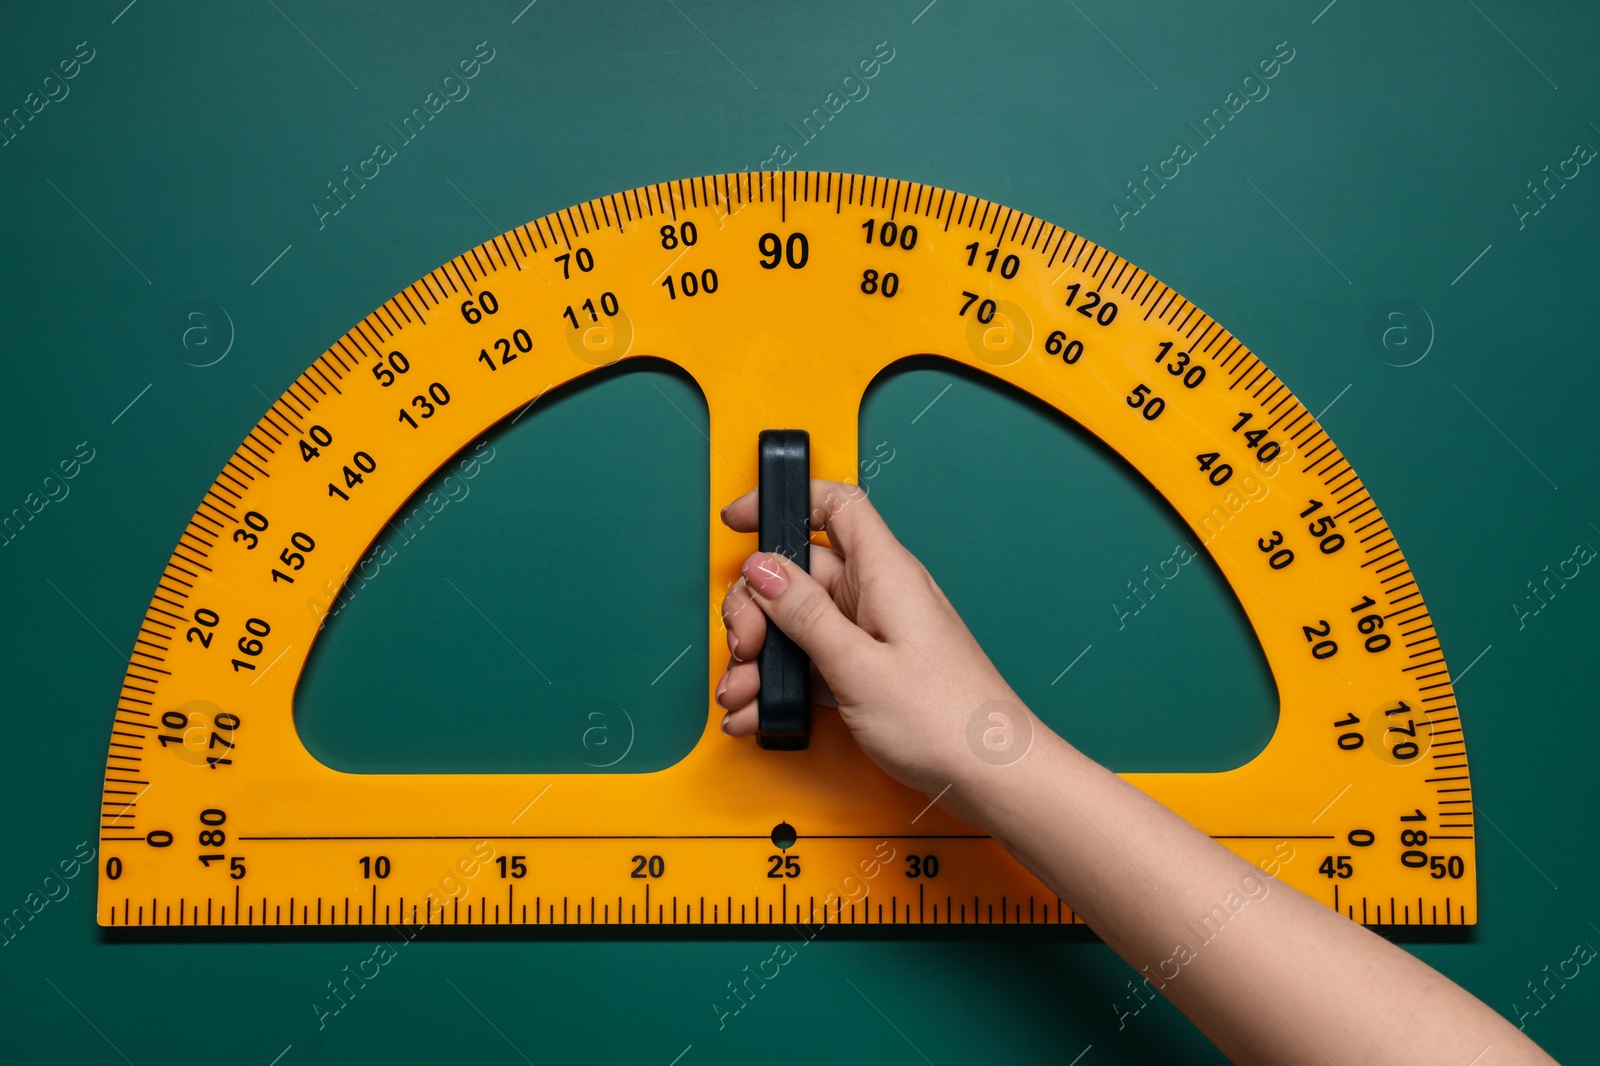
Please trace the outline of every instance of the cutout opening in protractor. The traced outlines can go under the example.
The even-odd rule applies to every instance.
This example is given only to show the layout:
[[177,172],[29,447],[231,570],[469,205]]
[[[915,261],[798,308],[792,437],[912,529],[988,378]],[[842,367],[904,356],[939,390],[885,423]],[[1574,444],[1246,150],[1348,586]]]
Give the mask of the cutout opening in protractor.
[[869,384],[860,412],[860,479],[900,540],[925,563],[1002,674],[1041,719],[1094,759],[1118,772],[1213,772],[1242,766],[1266,748],[1278,723],[1277,685],[1248,618],[1200,539],[1138,471],[1102,441],[1058,410],[997,378],[945,357],[919,356],[891,364]]
[[333,769],[355,773],[640,773],[678,763],[694,746],[705,728],[705,662],[709,492],[707,402],[693,378],[671,362],[633,357],[552,390],[527,409],[478,435],[408,499],[361,558],[313,647],[295,695],[295,725],[309,753]]

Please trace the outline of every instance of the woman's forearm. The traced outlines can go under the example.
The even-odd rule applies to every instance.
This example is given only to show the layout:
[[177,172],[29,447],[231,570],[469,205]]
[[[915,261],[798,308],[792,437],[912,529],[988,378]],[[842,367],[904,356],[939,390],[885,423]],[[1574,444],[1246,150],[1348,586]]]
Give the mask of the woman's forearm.
[[1234,1061],[1252,1063],[1451,1063],[1455,1065],[1553,1061],[1507,1021],[1415,957],[1292,888],[1213,841],[1165,807],[1041,727],[1027,756],[1010,766],[977,762],[966,779],[955,783],[961,816],[983,826],[1089,924],[1155,991],[1165,995]]
[[[752,660],[766,637],[769,618],[806,651],[836,697],[841,718],[867,756],[902,783],[934,796],[956,819],[985,828],[1068,904],[1139,973],[1236,1061],[1256,1063],[1441,1063],[1464,1066],[1553,1061],[1502,1018],[1419,960],[1229,852],[1159,803],[1078,752],[1034,719],[1031,747],[1002,765],[974,755],[974,713],[997,701],[1015,712],[1016,697],[925,568],[898,543],[859,487],[812,482],[813,528],[826,528],[831,545],[813,545],[810,573],[781,556],[754,552],[723,605],[732,659],[715,697],[728,712],[723,728],[737,738],[757,732],[760,673]],[[737,532],[758,529],[755,492],[731,502],[723,518]]]

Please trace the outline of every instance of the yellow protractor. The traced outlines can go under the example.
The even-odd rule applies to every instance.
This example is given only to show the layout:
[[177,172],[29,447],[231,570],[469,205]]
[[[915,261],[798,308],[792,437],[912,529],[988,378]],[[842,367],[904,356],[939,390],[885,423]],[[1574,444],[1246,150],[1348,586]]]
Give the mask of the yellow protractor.
[[[207,491],[162,574],[131,659],[112,730],[104,788],[97,921],[106,926],[427,924],[538,925],[1070,923],[1078,917],[989,837],[949,818],[868,762],[835,715],[819,714],[805,751],[771,751],[721,735],[713,691],[723,663],[707,662],[705,732],[680,763],[645,774],[350,774],[320,764],[297,737],[292,706],[298,678],[334,597],[388,519],[452,455],[548,391],[619,359],[649,355],[674,362],[695,379],[710,409],[710,498],[716,507],[757,481],[757,435],[774,426],[808,431],[814,476],[849,482],[857,467],[857,413],[867,384],[897,359],[930,354],[973,366],[1061,410],[1131,462],[1201,538],[1249,617],[1277,683],[1281,711],[1271,742],[1248,764],[1220,773],[1129,773],[1127,779],[1247,859],[1360,923],[1454,925],[1476,922],[1475,839],[1461,720],[1439,643],[1418,586],[1373,499],[1313,416],[1250,350],[1180,295],[1115,254],[1057,226],[982,199],[909,181],[817,172],[720,175],[654,185],[591,201],[525,224],[459,256],[387,301],[317,359],[264,414]],[[754,543],[710,516],[709,648],[724,644],[717,604]]]

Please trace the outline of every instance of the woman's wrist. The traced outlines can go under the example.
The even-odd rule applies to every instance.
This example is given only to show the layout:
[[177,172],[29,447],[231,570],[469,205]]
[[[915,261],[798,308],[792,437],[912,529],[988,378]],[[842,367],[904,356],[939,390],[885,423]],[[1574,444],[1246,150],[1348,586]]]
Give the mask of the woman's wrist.
[[1073,761],[1084,759],[1068,742],[1046,726],[1019,701],[993,701],[974,715],[976,724],[969,724],[967,750],[948,772],[949,786],[939,805],[958,819],[999,837],[1025,813],[1048,803],[1060,786],[1057,780],[1070,771]]

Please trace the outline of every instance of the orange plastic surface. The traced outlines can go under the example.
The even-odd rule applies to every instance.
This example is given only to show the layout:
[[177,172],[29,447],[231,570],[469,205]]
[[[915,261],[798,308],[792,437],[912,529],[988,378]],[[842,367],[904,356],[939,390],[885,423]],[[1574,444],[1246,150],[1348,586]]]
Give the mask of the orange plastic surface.
[[[857,469],[857,410],[869,381],[898,358],[931,353],[972,365],[1059,408],[1124,456],[1173,504],[1226,575],[1258,635],[1280,692],[1280,725],[1257,759],[1226,773],[1128,775],[1131,781],[1241,854],[1360,922],[1466,924],[1476,921],[1476,872],[1464,744],[1449,676],[1418,587],[1372,500],[1317,421],[1248,349],[1179,295],[1114,254],[1055,226],[985,200],[909,182],[823,173],[712,176],[632,190],[549,215],[465,253],[386,302],[312,364],[257,424],[205,496],[162,575],[123,687],[108,755],[97,917],[101,925],[755,923],[1068,922],[1073,913],[992,841],[948,818],[869,764],[831,714],[818,713],[809,751],[779,754],[721,736],[712,691],[723,663],[708,663],[705,735],[681,763],[650,774],[352,775],[319,764],[296,736],[294,690],[329,603],[385,523],[430,474],[491,427],[549,390],[617,359],[648,355],[672,360],[694,377],[709,403],[713,507],[754,485],[757,432],[773,426],[809,429],[815,476],[851,481]],[[725,646],[717,604],[755,538],[730,532],[710,514],[709,648]],[[937,877],[906,878],[906,855],[938,854]],[[800,841],[781,853],[770,836],[781,820],[798,828]],[[427,400],[435,382],[449,394],[447,405]]]

